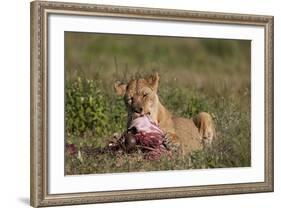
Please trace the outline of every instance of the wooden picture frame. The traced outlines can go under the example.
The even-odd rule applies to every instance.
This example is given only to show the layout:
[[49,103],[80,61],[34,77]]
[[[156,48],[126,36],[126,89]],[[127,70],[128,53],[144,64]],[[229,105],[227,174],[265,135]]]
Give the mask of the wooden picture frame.
[[[52,2],[36,1],[31,2],[31,149],[31,205],[35,207],[47,206],[72,205],[95,203],[146,200],[205,196],[234,194],[268,192],[273,191],[273,79],[273,16],[268,16],[241,14],[233,14],[210,12],[186,11],[178,10],[143,8],[138,8],[114,6]],[[49,173],[48,166],[49,162],[48,155],[49,122],[48,117],[49,103],[48,99],[49,95],[48,46],[48,32],[49,27],[48,16],[52,14],[80,16],[92,16],[118,18],[143,19],[150,21],[164,21],[187,22],[213,24],[256,26],[264,29],[264,136],[264,181],[260,182],[253,182],[226,184],[219,184],[191,186],[165,187],[142,189],[102,191],[50,194],[48,190],[49,178]]]

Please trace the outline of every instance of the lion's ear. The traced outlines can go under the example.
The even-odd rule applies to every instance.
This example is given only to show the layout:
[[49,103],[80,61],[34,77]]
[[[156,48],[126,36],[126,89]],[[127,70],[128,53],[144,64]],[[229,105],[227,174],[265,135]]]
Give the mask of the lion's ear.
[[148,78],[147,80],[150,84],[155,92],[156,90],[157,92],[158,88],[159,80],[160,78],[157,72],[155,73]]
[[119,81],[118,81],[114,83],[114,87],[115,93],[119,96],[124,96],[126,91],[126,87],[127,85],[122,83]]

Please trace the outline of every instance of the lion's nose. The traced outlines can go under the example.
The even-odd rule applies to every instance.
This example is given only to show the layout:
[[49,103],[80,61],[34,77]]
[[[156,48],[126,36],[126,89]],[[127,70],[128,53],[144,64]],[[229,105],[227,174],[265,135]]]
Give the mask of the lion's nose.
[[141,114],[143,112],[143,108],[141,107],[135,107],[134,110],[134,112]]

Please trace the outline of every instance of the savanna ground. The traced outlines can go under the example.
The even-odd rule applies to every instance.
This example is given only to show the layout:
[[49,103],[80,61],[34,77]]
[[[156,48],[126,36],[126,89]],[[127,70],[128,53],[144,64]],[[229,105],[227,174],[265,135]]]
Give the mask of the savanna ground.
[[[245,167],[251,165],[250,140],[250,41],[182,38],[95,34],[66,32],[65,37],[65,72],[66,76],[65,95],[66,148],[65,155],[66,164],[65,169],[66,175],[98,173],[143,171],[172,170],[206,168]],[[213,116],[218,134],[218,139],[214,142],[213,147],[192,153],[183,159],[176,156],[169,158],[164,156],[156,161],[145,160],[140,153],[119,155],[109,153],[94,155],[89,153],[93,149],[105,146],[114,133],[122,133],[126,128],[126,110],[122,99],[114,94],[113,83],[117,80],[126,82],[133,77],[142,77],[150,74],[156,70],[160,76],[159,96],[161,101],[173,114],[186,117],[191,117],[201,111],[207,111]]]

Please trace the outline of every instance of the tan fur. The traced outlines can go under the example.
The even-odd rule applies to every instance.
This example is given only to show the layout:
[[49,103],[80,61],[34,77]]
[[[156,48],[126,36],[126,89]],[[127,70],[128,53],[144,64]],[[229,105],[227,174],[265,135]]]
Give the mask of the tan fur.
[[202,112],[193,118],[194,124],[198,127],[200,135],[205,146],[210,146],[215,138],[216,138],[216,133],[214,124],[211,115],[205,112]]
[[147,114],[149,114],[153,121],[165,132],[167,136],[168,144],[172,146],[180,147],[181,153],[188,154],[195,150],[199,150],[203,147],[202,143],[202,139],[206,132],[210,131],[207,129],[213,129],[213,123],[211,117],[208,113],[201,113],[196,117],[195,122],[191,119],[173,116],[161,103],[157,94],[159,79],[159,74],[155,74],[145,79],[140,79],[132,80],[127,84],[122,84],[118,82],[114,85],[115,91],[118,95],[123,96],[128,112],[128,127],[134,118]]

